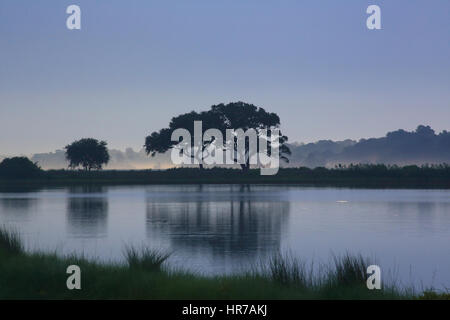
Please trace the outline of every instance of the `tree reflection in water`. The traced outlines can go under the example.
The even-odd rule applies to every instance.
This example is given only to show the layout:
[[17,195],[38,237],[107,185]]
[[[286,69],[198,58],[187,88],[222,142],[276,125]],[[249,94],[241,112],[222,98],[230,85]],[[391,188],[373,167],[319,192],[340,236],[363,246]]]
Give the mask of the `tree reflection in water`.
[[147,198],[147,204],[146,225],[147,235],[150,241],[160,238],[166,238],[169,242],[172,250],[185,253],[204,253],[212,255],[213,259],[247,260],[279,250],[283,231],[287,224],[290,206],[288,201],[276,197],[256,197],[249,187],[241,187],[237,190],[225,194],[216,194],[217,190],[199,187],[195,192],[189,192],[185,198],[181,193],[179,198],[174,197],[169,201],[160,201],[159,199]]
[[68,232],[72,237],[79,238],[97,238],[106,237],[107,233],[108,204],[107,191],[105,187],[99,186],[78,186],[68,188],[69,195],[67,199],[67,226]]

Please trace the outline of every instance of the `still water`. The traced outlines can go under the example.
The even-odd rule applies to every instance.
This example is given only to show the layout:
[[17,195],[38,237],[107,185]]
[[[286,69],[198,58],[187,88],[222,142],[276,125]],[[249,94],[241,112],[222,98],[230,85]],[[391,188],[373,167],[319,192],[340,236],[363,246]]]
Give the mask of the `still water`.
[[126,244],[142,245],[173,252],[168,262],[172,266],[208,274],[221,274],[239,271],[279,251],[288,251],[316,265],[329,262],[333,254],[360,253],[379,264],[386,279],[394,278],[406,285],[413,284],[422,288],[432,286],[439,288],[450,287],[450,190],[387,190],[303,187],[299,186],[223,185],[157,185],[151,186],[96,186],[53,188],[33,190],[18,190],[0,193],[0,224],[17,229],[21,234],[28,250],[56,251],[62,254],[77,252],[89,257],[109,261],[123,261],[123,249]]

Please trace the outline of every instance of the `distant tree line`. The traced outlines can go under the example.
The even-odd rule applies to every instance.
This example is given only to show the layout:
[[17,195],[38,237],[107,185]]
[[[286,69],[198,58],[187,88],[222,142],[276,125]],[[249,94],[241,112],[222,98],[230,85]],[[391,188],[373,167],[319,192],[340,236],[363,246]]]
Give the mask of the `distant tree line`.
[[365,139],[357,141],[350,140],[340,141],[323,140],[313,143],[298,145],[291,145],[292,154],[291,161],[292,166],[297,166],[301,165],[310,167],[325,166],[334,166],[335,164],[366,163],[378,163],[403,165],[408,164],[445,163],[450,163],[450,132],[445,130],[437,134],[430,126],[419,125],[414,131],[397,130],[387,133],[385,137]]

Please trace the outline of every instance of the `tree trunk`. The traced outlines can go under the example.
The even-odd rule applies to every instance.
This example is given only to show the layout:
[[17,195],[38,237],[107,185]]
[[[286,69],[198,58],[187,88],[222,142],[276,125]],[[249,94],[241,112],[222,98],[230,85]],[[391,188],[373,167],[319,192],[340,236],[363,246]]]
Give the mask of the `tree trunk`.
[[248,172],[250,168],[250,157],[247,153],[245,156],[246,157],[245,162],[245,164],[241,164],[241,167],[244,172]]
[[240,164],[241,167],[244,172],[248,172],[250,168],[250,165],[248,164]]

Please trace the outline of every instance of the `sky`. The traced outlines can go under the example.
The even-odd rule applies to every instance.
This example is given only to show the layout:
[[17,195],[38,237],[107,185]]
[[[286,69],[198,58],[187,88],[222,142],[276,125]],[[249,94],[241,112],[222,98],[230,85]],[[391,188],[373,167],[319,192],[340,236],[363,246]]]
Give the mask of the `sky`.
[[[138,151],[144,143],[145,136],[168,125],[172,117],[185,112],[206,110],[213,104],[240,101],[252,103],[280,115],[282,132],[293,142],[310,142],[322,139],[355,139],[384,136],[388,131],[399,129],[413,130],[420,124],[430,125],[437,131],[450,130],[450,0],[417,1],[411,0],[381,1],[348,0],[344,1],[326,0],[191,0],[131,1],[99,0],[43,1],[1,0],[0,5],[0,155],[28,154],[59,149],[79,138],[90,137],[106,140],[110,148],[123,149],[131,147]],[[66,26],[66,9],[71,3],[81,7],[81,30],[68,30]],[[371,3],[381,7],[381,30],[368,30],[366,26],[367,8]]]

